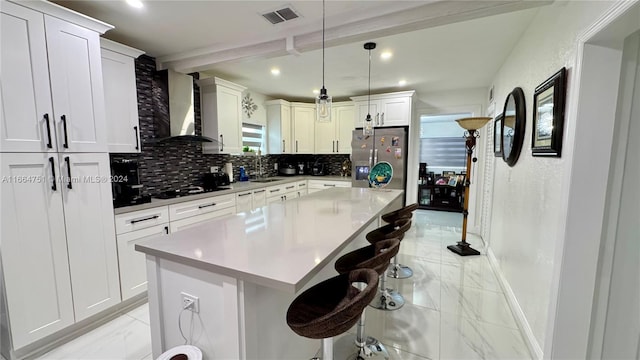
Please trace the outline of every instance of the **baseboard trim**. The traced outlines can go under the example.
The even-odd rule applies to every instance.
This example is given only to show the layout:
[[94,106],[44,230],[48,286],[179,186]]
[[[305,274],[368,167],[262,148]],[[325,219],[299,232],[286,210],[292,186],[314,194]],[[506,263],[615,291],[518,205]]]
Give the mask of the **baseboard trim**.
[[498,278],[501,287],[505,295],[511,311],[522,334],[531,354],[534,359],[543,360],[543,351],[534,335],[532,330],[521,307],[520,306],[514,293],[507,280],[500,269],[498,262],[490,246],[485,249],[490,264]]

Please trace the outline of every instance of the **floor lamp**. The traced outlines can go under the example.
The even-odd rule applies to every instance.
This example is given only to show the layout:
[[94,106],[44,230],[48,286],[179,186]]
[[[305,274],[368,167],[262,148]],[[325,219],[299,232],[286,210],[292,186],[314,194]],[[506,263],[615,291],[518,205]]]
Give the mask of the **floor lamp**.
[[[482,128],[485,124],[492,119],[488,117],[476,117],[472,118],[466,118],[455,120],[465,131],[467,157],[466,168],[466,179],[464,183],[465,190],[464,191],[463,217],[462,238],[456,245],[450,245],[446,247],[453,252],[461,256],[478,255],[481,253],[480,252],[470,247],[470,244],[466,242],[467,224],[471,171],[472,155],[476,145],[476,140],[479,136],[478,129]],[[477,162],[477,157],[472,160]]]

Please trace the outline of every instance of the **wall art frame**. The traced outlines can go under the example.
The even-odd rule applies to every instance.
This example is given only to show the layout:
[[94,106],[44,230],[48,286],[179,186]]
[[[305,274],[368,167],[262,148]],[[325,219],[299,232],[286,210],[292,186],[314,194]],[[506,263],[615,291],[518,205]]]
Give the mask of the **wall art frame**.
[[546,80],[535,89],[534,95],[532,141],[532,156],[561,157],[566,97],[566,91],[567,71],[565,66]]
[[503,114],[499,114],[494,120],[493,137],[494,157],[502,157],[502,124],[504,116]]

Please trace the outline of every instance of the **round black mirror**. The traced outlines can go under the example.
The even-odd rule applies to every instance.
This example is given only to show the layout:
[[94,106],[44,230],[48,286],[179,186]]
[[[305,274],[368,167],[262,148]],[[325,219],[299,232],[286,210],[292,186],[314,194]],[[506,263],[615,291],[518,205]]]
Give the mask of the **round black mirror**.
[[516,87],[507,97],[503,110],[504,118],[502,125],[502,138],[503,160],[510,166],[514,166],[517,161],[520,154],[523,143],[526,123],[526,114],[525,99],[523,91],[520,87]]

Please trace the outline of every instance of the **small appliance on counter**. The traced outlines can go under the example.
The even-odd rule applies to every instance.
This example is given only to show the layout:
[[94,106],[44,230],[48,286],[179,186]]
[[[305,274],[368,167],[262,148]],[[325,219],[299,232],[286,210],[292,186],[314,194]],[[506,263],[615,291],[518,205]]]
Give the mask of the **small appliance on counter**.
[[216,172],[212,173],[206,173],[202,175],[203,187],[204,191],[214,191],[224,186],[228,186],[230,184],[230,180],[229,175],[224,172]]
[[279,173],[282,175],[288,176],[295,175],[298,173],[295,166],[292,164],[281,164],[279,167]]
[[311,175],[316,176],[321,176],[325,175],[325,168],[324,163],[323,163],[319,161],[315,161],[311,168]]
[[300,175],[304,175],[306,172],[306,164],[303,162],[299,162],[298,165],[298,174]]
[[112,198],[114,208],[132,205],[147,203],[151,202],[151,197],[147,195],[142,195],[141,193],[143,186],[140,182],[139,178],[138,163],[136,160],[121,159],[115,159],[111,162],[112,184]]

